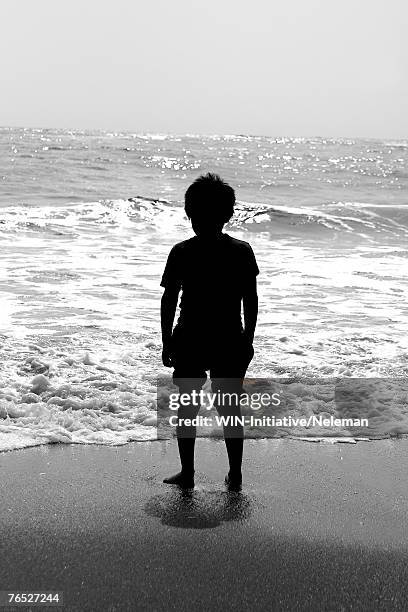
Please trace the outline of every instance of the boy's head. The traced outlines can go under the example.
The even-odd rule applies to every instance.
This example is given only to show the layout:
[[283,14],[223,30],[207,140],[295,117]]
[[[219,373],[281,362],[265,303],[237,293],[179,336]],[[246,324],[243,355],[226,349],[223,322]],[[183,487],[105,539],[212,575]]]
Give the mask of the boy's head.
[[185,211],[188,217],[191,221],[194,232],[198,235],[213,235],[221,232],[224,225],[229,221],[233,214],[235,201],[235,193],[232,187],[227,184],[216,174],[209,173],[199,177],[190,185],[185,194]]

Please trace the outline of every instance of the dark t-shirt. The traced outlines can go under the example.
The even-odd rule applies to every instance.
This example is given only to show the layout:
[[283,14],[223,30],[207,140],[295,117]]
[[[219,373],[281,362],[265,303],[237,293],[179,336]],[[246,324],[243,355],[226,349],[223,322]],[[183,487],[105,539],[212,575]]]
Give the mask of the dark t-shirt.
[[249,244],[223,233],[219,238],[209,241],[197,236],[177,244],[170,251],[161,282],[162,287],[176,287],[182,290],[178,326],[194,334],[213,333],[236,333],[242,331],[241,310],[241,301],[246,284],[257,275],[259,271],[253,251]]

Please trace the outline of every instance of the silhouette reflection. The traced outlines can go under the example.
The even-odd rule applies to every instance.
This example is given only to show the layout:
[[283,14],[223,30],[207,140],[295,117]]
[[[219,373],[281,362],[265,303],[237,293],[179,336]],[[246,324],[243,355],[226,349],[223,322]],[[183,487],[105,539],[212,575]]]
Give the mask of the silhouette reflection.
[[146,503],[144,510],[149,515],[160,519],[162,524],[178,528],[197,529],[207,529],[214,528],[227,521],[243,521],[250,517],[252,510],[251,501],[247,496],[239,492],[219,491],[214,492],[195,490],[184,490],[178,488],[165,494],[155,495]]

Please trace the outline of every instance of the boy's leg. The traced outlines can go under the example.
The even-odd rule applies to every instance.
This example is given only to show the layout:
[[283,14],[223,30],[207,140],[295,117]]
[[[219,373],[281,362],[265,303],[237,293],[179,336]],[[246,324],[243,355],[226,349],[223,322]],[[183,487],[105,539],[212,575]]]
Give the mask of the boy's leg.
[[177,440],[181,466],[181,471],[163,481],[168,484],[176,484],[185,488],[194,488],[194,456],[196,433],[196,426],[185,424],[187,419],[192,419],[196,417],[199,411],[200,407],[199,403],[194,401],[193,391],[199,392],[206,379],[206,375],[205,371],[198,372],[200,375],[193,378],[180,377],[176,369],[173,378],[175,383],[179,388],[179,395],[188,394],[193,400],[187,405],[180,405],[177,414],[179,423],[176,429]]
[[244,428],[241,422],[240,398],[243,391],[243,382],[250,359],[248,359],[243,347],[241,336],[228,340],[218,352],[218,356],[210,373],[212,384],[212,391],[220,393],[220,401],[217,406],[218,413],[228,419],[228,424],[224,425],[224,436],[229,464],[229,472],[226,478],[226,483],[231,490],[240,490],[242,482],[242,473],[241,469],[243,453]]
[[239,489],[242,482],[242,473],[241,469],[243,453],[244,429],[241,420],[242,417],[239,404],[242,388],[243,378],[228,378],[212,377],[212,389],[220,399],[216,406],[219,415],[225,418],[224,431],[224,436],[229,464],[229,472],[226,479],[227,484],[233,488]]

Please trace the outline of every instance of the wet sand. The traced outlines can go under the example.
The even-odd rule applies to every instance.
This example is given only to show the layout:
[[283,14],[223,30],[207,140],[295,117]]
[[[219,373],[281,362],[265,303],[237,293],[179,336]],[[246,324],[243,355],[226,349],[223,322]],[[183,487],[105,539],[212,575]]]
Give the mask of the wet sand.
[[196,491],[184,493],[160,481],[178,467],[175,442],[134,443],[121,447],[51,445],[0,454],[1,509],[0,528],[0,590],[15,591],[46,590],[63,591],[65,610],[242,610],[407,610],[408,557],[407,496],[408,440],[365,442],[357,444],[317,444],[288,440],[247,441],[245,451],[244,489],[242,494],[226,493],[222,483],[227,468],[223,442],[199,440],[197,447],[197,468]]

